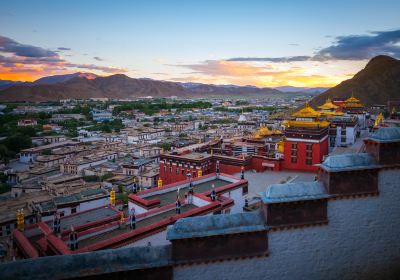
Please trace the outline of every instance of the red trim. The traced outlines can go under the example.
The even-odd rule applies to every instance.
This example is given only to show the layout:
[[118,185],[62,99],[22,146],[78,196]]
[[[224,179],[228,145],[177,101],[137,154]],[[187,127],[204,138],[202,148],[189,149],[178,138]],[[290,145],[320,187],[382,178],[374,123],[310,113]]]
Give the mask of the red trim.
[[39,253],[38,252],[33,246],[23,233],[18,230],[14,230],[13,233],[13,237],[16,244],[26,258],[35,258],[39,257]]
[[[153,188],[139,192],[137,195],[142,195],[166,189],[175,187],[181,185],[187,184],[191,181],[188,179],[180,181],[174,183],[168,184],[159,188]],[[204,179],[217,176],[216,175],[216,173],[212,173],[200,177],[192,178],[192,182],[195,182]],[[224,176],[228,174],[222,174],[222,173],[220,174]],[[240,180],[239,178],[235,177],[233,178]]]
[[198,208],[192,209],[184,213],[175,215],[148,226],[143,227],[126,233],[121,234],[110,239],[101,241],[95,244],[89,245],[74,252],[79,253],[110,248],[117,248],[141,239],[148,236],[161,231],[165,229],[169,225],[174,223],[179,219],[192,216],[205,214],[216,210],[221,207],[221,203],[219,201],[215,201],[205,206]]

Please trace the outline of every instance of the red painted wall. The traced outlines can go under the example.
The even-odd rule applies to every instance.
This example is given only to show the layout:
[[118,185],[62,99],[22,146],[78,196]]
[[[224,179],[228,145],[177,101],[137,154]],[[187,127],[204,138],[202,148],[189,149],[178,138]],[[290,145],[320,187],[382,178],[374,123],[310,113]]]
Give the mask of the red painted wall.
[[[190,170],[191,175],[192,173],[192,178],[196,178],[197,176],[198,169],[190,168],[191,169],[184,168],[183,167],[184,171],[182,175],[182,167],[178,167],[178,174],[176,171],[177,166],[176,165],[172,165],[172,172],[170,172],[170,167],[168,163],[166,165],[165,172],[164,169],[164,163],[160,161],[159,167],[160,165],[160,177],[163,182],[163,185],[169,184],[185,180],[187,179],[187,174]],[[209,168],[207,169],[202,169],[203,175],[209,174],[214,172],[216,171]]]
[[[304,171],[314,171],[318,170],[318,167],[313,165],[321,163],[324,156],[328,154],[328,137],[325,140],[319,143],[313,143],[312,152],[312,165],[306,165],[306,144],[310,144],[307,142],[301,142],[285,141],[284,146],[284,158],[283,167],[284,169]],[[291,147],[293,143],[298,143],[297,163],[291,163]]]

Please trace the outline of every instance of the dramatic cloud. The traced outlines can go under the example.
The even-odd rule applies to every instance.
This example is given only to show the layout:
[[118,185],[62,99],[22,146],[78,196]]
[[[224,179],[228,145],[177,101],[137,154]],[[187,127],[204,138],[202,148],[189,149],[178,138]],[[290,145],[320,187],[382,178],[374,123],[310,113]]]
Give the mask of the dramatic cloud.
[[395,30],[393,31],[387,31],[371,32],[370,35],[353,35],[336,37],[336,41],[329,47],[323,48],[315,53],[311,56],[299,56],[277,57],[242,57],[227,59],[227,61],[249,61],[258,62],[262,61],[269,62],[284,63],[288,62],[309,61],[307,60],[316,61],[339,60],[366,60],[378,55],[387,55],[400,58],[400,30]]
[[[44,75],[69,73],[75,69],[84,69],[94,71],[98,71],[106,73],[118,73],[127,72],[126,69],[107,66],[102,66],[91,64],[79,64],[70,62],[61,57],[57,52],[61,51],[70,50],[70,48],[60,47],[55,51],[48,50],[43,48],[19,43],[9,38],[0,35],[0,79],[31,80],[40,77]],[[102,61],[102,59],[98,57],[93,57],[98,61]]]
[[396,31],[372,32],[371,35],[359,35],[341,36],[336,38],[337,40],[335,44],[329,47],[321,49],[315,56],[315,60],[320,57],[338,60],[354,60],[369,59],[377,55],[383,54],[395,57],[400,57],[400,30],[394,30]]
[[103,59],[99,57],[96,56],[92,58],[96,60],[99,61],[103,61]]
[[57,57],[58,55],[56,52],[42,48],[30,45],[21,44],[9,38],[2,36],[0,36],[0,52],[9,53],[11,53],[18,56],[29,57]]

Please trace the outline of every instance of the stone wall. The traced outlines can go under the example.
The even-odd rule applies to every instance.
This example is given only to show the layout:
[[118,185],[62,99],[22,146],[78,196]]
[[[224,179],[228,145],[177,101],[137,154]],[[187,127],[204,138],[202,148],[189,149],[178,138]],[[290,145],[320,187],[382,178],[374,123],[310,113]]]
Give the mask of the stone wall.
[[399,171],[394,169],[379,171],[379,195],[373,196],[332,199],[328,200],[328,221],[327,225],[272,231],[268,233],[268,247],[269,253],[268,257],[244,259],[184,266],[178,266],[174,268],[174,279],[206,279],[208,275],[214,279],[357,279],[399,279],[400,275],[394,273],[399,273],[400,253],[400,194]]

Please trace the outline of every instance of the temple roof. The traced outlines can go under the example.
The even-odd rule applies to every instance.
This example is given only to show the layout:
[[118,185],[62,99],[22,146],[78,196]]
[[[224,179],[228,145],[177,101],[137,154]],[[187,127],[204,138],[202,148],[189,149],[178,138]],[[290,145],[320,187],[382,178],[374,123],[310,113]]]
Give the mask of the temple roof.
[[295,113],[292,114],[293,117],[300,118],[315,118],[319,116],[321,114],[315,110],[310,106],[307,104],[305,107]]
[[267,127],[266,126],[262,126],[259,130],[254,133],[254,138],[259,139],[263,137],[264,137],[275,135],[279,135],[283,133],[282,132],[278,130],[272,129],[274,130],[271,130]]
[[351,98],[346,99],[342,105],[344,107],[355,107],[359,108],[364,106],[359,102],[361,101],[353,96],[349,97]]
[[356,154],[348,154],[332,155],[326,158],[324,162],[320,166],[324,169],[328,171],[338,171],[353,170],[373,168],[377,167],[375,160],[370,154],[366,153],[358,153]]
[[353,96],[351,96],[351,97],[345,100],[344,102],[347,103],[358,103],[361,101]]
[[373,133],[366,139],[371,140],[378,142],[399,142],[400,140],[400,127],[384,127],[379,129],[374,133]]
[[209,216],[201,216],[179,219],[174,225],[168,226],[167,233],[167,239],[169,240],[189,238],[201,237],[225,234],[232,234],[253,231],[260,231],[266,229],[265,223],[260,213],[241,213],[226,215],[222,214]]
[[286,122],[287,127],[293,127],[306,128],[310,128],[314,129],[317,128],[321,128],[329,126],[330,123],[327,121],[311,121],[313,122],[303,121],[290,120]]
[[319,108],[323,110],[335,110],[340,107],[332,103],[331,99],[329,97],[324,104],[318,107]]
[[319,199],[326,198],[329,196],[326,192],[325,188],[321,182],[295,182],[297,183],[276,184],[270,185],[265,192],[260,193],[263,203],[267,204],[276,203],[298,201]]

